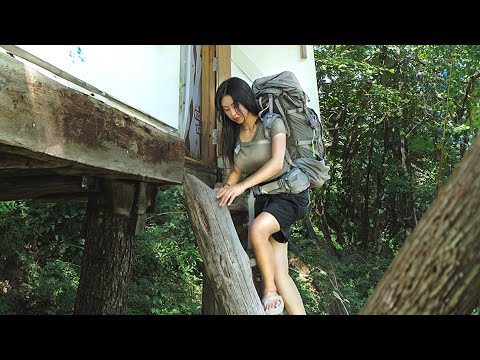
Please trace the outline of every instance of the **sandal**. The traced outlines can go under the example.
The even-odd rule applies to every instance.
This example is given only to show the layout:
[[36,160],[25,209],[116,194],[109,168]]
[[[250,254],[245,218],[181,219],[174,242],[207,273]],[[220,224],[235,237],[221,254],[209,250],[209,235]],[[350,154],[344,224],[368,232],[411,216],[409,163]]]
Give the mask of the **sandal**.
[[280,304],[278,306],[274,308],[269,310],[265,310],[265,314],[268,315],[278,315],[282,313],[284,309],[284,302],[282,296],[278,295],[271,295],[273,296],[268,296],[262,299],[261,302],[264,308],[264,310],[267,304],[275,301],[280,300]]

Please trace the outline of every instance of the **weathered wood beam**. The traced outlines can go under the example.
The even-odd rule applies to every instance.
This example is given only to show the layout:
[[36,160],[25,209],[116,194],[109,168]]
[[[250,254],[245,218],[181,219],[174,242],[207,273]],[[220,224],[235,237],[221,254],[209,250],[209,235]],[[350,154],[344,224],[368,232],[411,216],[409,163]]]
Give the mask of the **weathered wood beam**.
[[218,67],[218,86],[224,81],[231,77],[231,66],[232,62],[231,55],[231,45],[217,45]]
[[52,175],[54,176],[40,176],[24,177],[2,178],[0,188],[0,201],[12,200],[43,198],[47,197],[54,198],[60,198],[65,195],[74,194],[77,196],[82,193],[95,192],[100,191],[96,188],[95,179],[78,177],[67,177]]
[[213,187],[217,180],[217,169],[211,166],[207,165],[201,161],[192,158],[186,157],[185,160],[185,171],[190,174],[193,175],[202,181],[210,187]]
[[215,161],[215,148],[212,137],[212,131],[215,127],[214,94],[216,89],[214,82],[215,77],[212,65],[215,54],[215,46],[209,45],[201,45],[202,60],[201,83],[201,102],[202,106],[201,133],[201,157],[203,162],[210,165],[213,165]]
[[[231,77],[231,65],[232,61],[231,56],[231,45],[217,45],[218,69],[218,73],[217,86],[227,79]],[[222,126],[221,122],[217,122],[217,143],[221,145]],[[222,151],[221,146],[218,145],[217,156],[222,157]]]
[[33,170],[34,169],[50,169],[63,166],[63,164],[56,164],[47,160],[43,160],[31,158],[23,155],[18,154],[4,153],[0,151],[0,174],[2,174],[4,170],[16,169],[20,170],[25,169]]
[[21,58],[41,68],[46,70],[50,73],[63,80],[66,80],[70,83],[76,85],[92,96],[96,96],[101,101],[105,102],[109,105],[128,113],[140,119],[144,122],[149,124],[153,124],[164,131],[169,132],[176,131],[175,128],[153,117],[146,113],[123,102],[118,99],[117,98],[70,74],[32,54],[15,45],[0,45],[2,47],[10,54],[17,58]]
[[176,134],[160,130],[137,119],[90,96],[68,87],[46,76],[27,64],[4,53],[0,53],[0,143],[25,149],[82,165],[124,174],[131,178],[149,182],[166,183],[181,183],[183,179],[185,150],[183,140]]
[[212,289],[220,313],[229,315],[238,314],[265,314],[253,282],[251,270],[248,257],[241,245],[227,207],[219,207],[215,192],[205,184],[192,175],[185,174],[184,181],[184,193],[186,209],[204,262],[204,272],[209,280],[209,285]]

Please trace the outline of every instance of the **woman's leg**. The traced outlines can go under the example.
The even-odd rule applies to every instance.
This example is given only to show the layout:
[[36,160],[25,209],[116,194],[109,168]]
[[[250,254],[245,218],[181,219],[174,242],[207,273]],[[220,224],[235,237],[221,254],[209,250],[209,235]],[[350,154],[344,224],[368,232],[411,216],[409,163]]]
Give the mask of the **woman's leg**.
[[[262,275],[263,285],[263,298],[274,295],[279,294],[283,297],[285,306],[288,313],[292,315],[302,314],[306,314],[303,302],[296,286],[288,272],[288,260],[287,243],[280,243],[273,239],[272,234],[280,231],[280,225],[274,216],[266,212],[262,212],[255,218],[250,227],[250,240],[255,254],[257,265]],[[266,305],[265,310],[270,310],[280,305],[278,301],[272,301]]]
[[[275,274],[274,253],[272,245],[269,240],[270,235],[280,230],[280,225],[274,216],[266,212],[261,212],[254,220],[250,226],[249,230],[250,240],[252,246],[255,254],[257,265],[261,273],[263,282],[263,293],[262,298],[277,294],[277,289],[275,283]],[[265,310],[269,310],[279,306],[280,301],[273,301],[266,304]]]
[[277,292],[283,297],[286,310],[289,315],[304,315],[306,314],[303,302],[299,292],[293,280],[290,276],[288,270],[288,243],[279,243],[271,236],[269,240],[273,250],[274,264],[274,279]]

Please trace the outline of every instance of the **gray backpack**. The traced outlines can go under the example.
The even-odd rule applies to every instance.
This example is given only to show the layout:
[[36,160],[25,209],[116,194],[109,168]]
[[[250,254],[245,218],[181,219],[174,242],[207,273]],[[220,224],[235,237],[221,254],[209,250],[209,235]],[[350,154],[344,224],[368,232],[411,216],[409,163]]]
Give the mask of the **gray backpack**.
[[[287,130],[287,149],[286,160],[292,167],[301,169],[308,177],[310,188],[319,188],[330,178],[328,174],[329,168],[325,163],[325,151],[323,139],[323,128],[319,117],[314,110],[307,106],[309,98],[300,85],[295,75],[288,70],[281,73],[256,79],[251,85],[261,109],[259,116],[263,122],[266,138],[270,141],[270,131],[273,121],[280,116],[284,122]],[[268,184],[263,186],[263,193],[270,193],[281,192],[285,185],[285,181],[281,181],[276,184]]]

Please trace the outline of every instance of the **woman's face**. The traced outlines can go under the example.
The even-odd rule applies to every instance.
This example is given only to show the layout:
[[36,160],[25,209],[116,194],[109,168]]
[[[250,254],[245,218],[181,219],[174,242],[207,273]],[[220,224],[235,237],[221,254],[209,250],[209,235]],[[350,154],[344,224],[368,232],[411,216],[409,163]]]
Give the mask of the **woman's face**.
[[247,117],[248,111],[242,106],[244,105],[239,104],[238,109],[239,111],[236,110],[234,104],[232,97],[229,95],[225,95],[221,100],[221,105],[223,109],[223,110],[228,118],[236,123],[240,124],[245,121],[245,118]]

